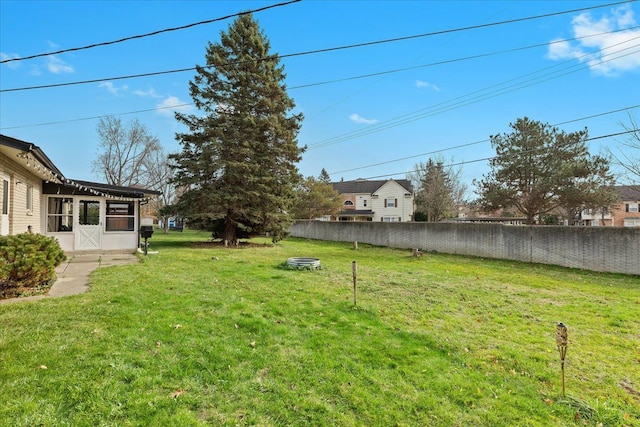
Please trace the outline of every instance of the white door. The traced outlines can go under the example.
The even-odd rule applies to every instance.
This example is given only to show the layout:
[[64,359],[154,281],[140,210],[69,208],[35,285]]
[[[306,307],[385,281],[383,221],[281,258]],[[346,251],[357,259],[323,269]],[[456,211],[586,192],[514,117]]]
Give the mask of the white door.
[[0,235],[9,235],[9,218],[10,192],[10,179],[8,175],[4,174],[0,174]]
[[78,223],[76,235],[76,250],[96,250],[101,249],[102,226],[101,221],[101,204],[99,200],[79,200],[78,213]]

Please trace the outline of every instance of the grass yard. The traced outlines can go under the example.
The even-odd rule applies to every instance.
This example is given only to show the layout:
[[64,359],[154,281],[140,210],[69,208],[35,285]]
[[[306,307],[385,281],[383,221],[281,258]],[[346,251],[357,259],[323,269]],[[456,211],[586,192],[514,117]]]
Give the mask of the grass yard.
[[[0,305],[0,426],[17,426],[439,426],[640,426],[640,277],[585,272],[554,267],[436,254],[413,258],[410,251],[349,244],[290,239],[271,246],[266,239],[241,249],[226,249],[208,244],[207,234],[190,231],[165,235],[157,231],[150,242],[155,253],[138,265],[105,268],[94,272],[89,293],[71,297]],[[555,325],[562,320],[570,331],[566,367],[566,397],[562,396],[559,355],[555,344]],[[280,266],[289,257],[320,257],[323,269],[315,271],[293,271]],[[354,307],[351,262],[358,261],[358,304]]]

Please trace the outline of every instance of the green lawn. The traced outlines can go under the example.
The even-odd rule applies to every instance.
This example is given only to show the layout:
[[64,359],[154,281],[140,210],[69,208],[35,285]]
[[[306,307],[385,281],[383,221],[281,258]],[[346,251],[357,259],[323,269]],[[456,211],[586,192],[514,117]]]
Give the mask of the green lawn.
[[[290,239],[271,246],[267,240],[237,250],[208,245],[206,233],[187,232],[165,235],[157,231],[151,240],[155,253],[138,265],[104,268],[93,273],[91,291],[79,296],[0,305],[0,426],[195,426],[199,425],[326,426],[640,426],[640,278],[551,267],[439,254],[413,258],[410,251],[349,244]],[[570,330],[566,369],[566,397],[562,396],[559,357],[555,342],[555,324],[562,320]],[[280,267],[291,256],[321,258],[321,271],[294,271]],[[352,260],[358,261],[358,305],[353,304]]]

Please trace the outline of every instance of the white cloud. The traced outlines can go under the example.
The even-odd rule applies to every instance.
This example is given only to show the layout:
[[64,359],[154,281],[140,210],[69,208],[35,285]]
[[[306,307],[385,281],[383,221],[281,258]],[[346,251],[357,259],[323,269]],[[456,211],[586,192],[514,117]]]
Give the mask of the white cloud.
[[41,67],[31,65],[29,70],[29,74],[33,76],[39,76],[43,74],[41,70]]
[[583,13],[575,17],[572,21],[572,31],[575,37],[581,39],[574,42],[555,40],[548,48],[547,59],[556,60],[577,59],[588,64],[594,73],[607,76],[614,76],[623,72],[640,69],[640,54],[635,47],[635,42],[631,41],[640,36],[640,29],[611,32],[627,27],[636,25],[633,11],[628,4],[615,9],[609,14],[603,16],[599,19],[594,19],[590,13]]
[[557,39],[552,41],[548,48],[547,58],[554,60],[562,60],[571,58],[572,59],[578,58],[584,55],[584,52],[578,47],[573,47],[570,43],[565,40]]
[[59,49],[60,47],[61,46],[52,41],[48,40],[47,41],[47,45],[48,45],[50,49]]
[[[0,52],[0,60],[4,61],[7,60],[20,58],[20,56],[16,54],[12,53],[13,54],[7,54],[3,52]],[[18,68],[20,64],[19,61],[13,61],[5,63],[3,65],[9,68],[14,69]]]
[[153,88],[150,88],[150,89],[146,91],[138,90],[134,90],[133,93],[134,94],[141,97],[161,98],[163,97],[159,95],[158,95]]
[[47,58],[46,66],[49,71],[54,74],[72,73],[74,72],[74,68],[63,61],[54,55],[49,55]]
[[161,102],[156,105],[156,113],[169,117],[173,117],[175,112],[179,112],[185,114],[189,113],[192,109],[192,104],[182,101],[178,98],[174,96],[169,96]]
[[355,113],[354,113],[349,116],[349,117],[353,122],[357,123],[370,124],[374,124],[378,122],[378,120],[374,119],[366,119]]
[[118,96],[127,91],[128,91],[128,87],[127,85],[123,85],[119,87],[115,86],[112,82],[102,82],[97,86],[100,88],[106,88],[107,91],[113,95]]
[[430,89],[434,91],[440,91],[440,89],[437,85],[431,84],[427,82],[419,80],[416,80],[416,87],[419,89],[423,88],[428,89]]

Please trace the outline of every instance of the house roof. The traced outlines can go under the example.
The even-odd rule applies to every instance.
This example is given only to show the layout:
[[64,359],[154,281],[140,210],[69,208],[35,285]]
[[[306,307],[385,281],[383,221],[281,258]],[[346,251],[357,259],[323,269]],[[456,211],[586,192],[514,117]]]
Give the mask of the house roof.
[[52,172],[56,176],[47,176],[47,178],[56,179],[64,179],[62,172],[58,169],[43,151],[39,147],[34,144],[16,139],[5,135],[0,135],[0,151],[16,162],[29,169],[29,166],[37,167],[33,164],[33,160],[37,161],[42,166]]
[[332,186],[341,194],[374,194],[385,184],[390,181],[394,181],[408,192],[413,194],[413,188],[410,181],[405,179],[401,179],[395,180],[391,179],[389,180],[365,180],[343,181],[332,183]]
[[[134,198],[142,198],[161,194],[161,192],[138,187],[126,187],[65,178],[61,172],[37,145],[0,134],[0,151],[14,161],[27,169],[35,166],[34,174],[40,175],[44,182],[44,191],[49,194],[56,194],[62,189],[62,194],[72,194],[77,191],[81,194],[101,194],[112,196]],[[41,164],[36,165],[34,160]]]
[[160,195],[162,192],[138,187],[117,186],[80,180],[65,180],[65,182],[60,184],[52,183],[45,183],[43,189],[45,194],[62,194],[67,195],[71,194],[94,195],[99,195],[107,197],[121,197],[137,199],[141,199],[146,197]]
[[640,200],[640,185],[632,185],[628,186],[616,186],[614,187],[620,196],[622,201],[636,201]]

